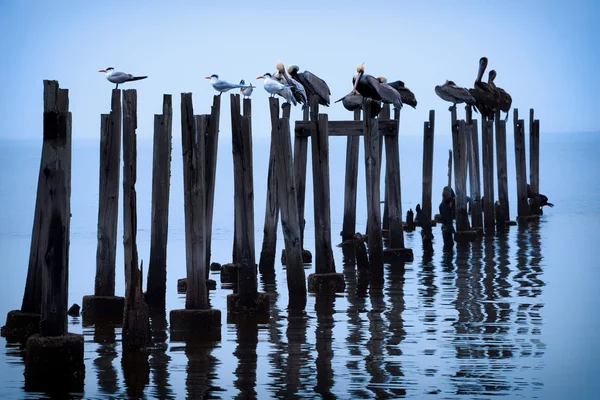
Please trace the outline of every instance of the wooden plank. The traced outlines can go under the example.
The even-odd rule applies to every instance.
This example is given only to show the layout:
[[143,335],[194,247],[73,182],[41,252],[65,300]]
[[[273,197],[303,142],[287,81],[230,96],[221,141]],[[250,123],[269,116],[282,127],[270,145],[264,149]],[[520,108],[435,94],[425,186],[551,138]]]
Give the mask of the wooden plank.
[[452,137],[453,145],[455,180],[455,196],[456,218],[456,232],[464,232],[470,229],[467,212],[466,189],[466,177],[467,173],[466,168],[466,154],[465,137],[466,125],[464,120],[460,120],[457,124],[453,125]]
[[[404,236],[402,220],[401,193],[400,161],[399,156],[399,135],[393,136],[389,135],[384,137],[385,143],[386,165],[386,203],[388,206],[389,231],[388,240],[388,247],[391,249],[399,249],[404,248]],[[395,115],[399,130],[399,111]]]
[[[289,111],[290,105],[286,102],[283,106],[284,118],[278,119],[277,129],[272,130],[272,140],[275,144],[278,195],[281,208],[281,220],[287,258],[286,265],[286,271],[289,295],[288,308],[295,310],[305,310],[307,295],[306,280],[302,259],[302,250],[300,240],[300,231],[294,177],[289,122],[289,117],[284,117]],[[269,100],[271,108],[279,108],[279,100],[271,97]]]
[[235,231],[236,237],[236,250],[238,266],[238,291],[241,303],[251,309],[256,300],[257,290],[257,279],[255,266],[254,241],[254,207],[252,153],[252,142],[250,126],[250,110],[244,110],[248,113],[242,117],[240,113],[240,94],[231,94],[232,147],[235,193],[236,227]]
[[[346,157],[345,185],[344,198],[344,204],[343,225],[341,234],[343,240],[349,240],[353,238],[356,230],[356,211],[357,189],[358,168],[359,158],[359,136],[348,136],[347,140]],[[354,110],[354,121],[360,121],[360,110]]]
[[429,115],[429,121],[424,122],[423,150],[422,191],[422,197],[421,208],[423,213],[431,220],[433,216],[432,213],[432,189],[433,167],[434,145],[435,110],[430,110]]
[[200,116],[194,119],[191,93],[182,93],[181,100],[182,147],[184,175],[184,199],[185,221],[187,282],[186,301],[186,309],[209,309],[208,292],[206,286],[206,247],[205,214],[206,210],[205,197],[205,166],[204,162],[205,144],[205,134],[208,122],[206,116]]
[[383,276],[382,241],[380,202],[379,147],[378,120],[371,117],[370,110],[370,104],[366,100],[363,104],[363,112],[364,118],[363,123],[365,135],[365,156],[367,207],[367,225],[369,260],[372,273],[378,277]]
[[[364,136],[362,122],[358,121],[329,121],[329,136]],[[316,124],[311,121],[295,121],[295,135],[300,136],[310,136],[313,129],[316,129]],[[383,120],[379,122],[379,135],[394,135],[396,131],[396,122],[393,120]]]
[[45,184],[40,187],[46,192],[39,194],[45,203],[42,209],[49,212],[48,217],[42,219],[40,228],[41,232],[46,232],[45,248],[43,248],[41,272],[41,309],[40,334],[44,336],[58,336],[67,333],[68,277],[69,240],[68,236],[70,221],[70,200],[69,195],[71,159],[70,145],[71,129],[71,113],[64,111],[60,112],[56,110],[44,112],[44,141],[49,151],[44,161],[48,161],[44,166]]
[[484,214],[484,230],[487,235],[493,235],[495,231],[494,202],[494,179],[493,146],[493,122],[482,116],[482,148],[483,152],[482,156],[483,170],[483,182],[484,202],[483,206]]
[[467,127],[467,133],[470,137],[468,142],[470,158],[469,156],[469,162],[471,174],[470,179],[470,190],[472,199],[471,208],[471,222],[472,228],[483,228],[483,220],[480,188],[481,188],[480,172],[479,149],[478,131],[477,120],[472,120],[471,123]]
[[518,119],[518,109],[513,109],[513,113],[514,133],[515,137],[514,141],[515,145],[515,161],[516,169],[517,191],[517,214],[518,218],[526,218],[529,214],[529,208],[527,200],[526,163],[524,125],[524,121]]
[[[207,129],[205,154],[206,158],[206,188],[207,192],[206,209],[206,252],[207,258],[206,265],[210,267],[211,259],[212,235],[212,225],[214,210],[214,200],[216,179],[218,144],[220,113],[220,95],[213,96],[213,103]],[[208,280],[209,268],[206,268],[206,277]]]
[[[315,133],[311,138],[313,186],[314,207],[315,250],[315,270],[316,274],[334,273],[335,271],[331,240],[330,191],[329,170],[329,139],[327,134],[328,128],[328,118],[327,114],[319,114],[318,119],[318,128]],[[316,96],[313,96],[317,105]]]
[[497,168],[498,190],[498,200],[502,209],[502,215],[504,218],[504,222],[510,220],[510,213],[508,188],[507,165],[506,129],[506,122],[500,118],[500,113],[499,109],[496,113],[495,121],[496,135],[496,156]]
[[152,178],[151,232],[150,257],[148,272],[147,295],[147,302],[157,307],[164,307],[166,299],[167,259],[168,224],[171,166],[172,140],[172,96],[165,94],[163,98],[163,113],[154,117],[153,169]]
[[111,111],[108,117],[108,122],[101,134],[100,153],[100,177],[98,223],[98,239],[96,257],[96,274],[94,295],[99,296],[115,296],[115,272],[118,214],[118,210],[121,152],[121,91],[117,89],[112,89]]

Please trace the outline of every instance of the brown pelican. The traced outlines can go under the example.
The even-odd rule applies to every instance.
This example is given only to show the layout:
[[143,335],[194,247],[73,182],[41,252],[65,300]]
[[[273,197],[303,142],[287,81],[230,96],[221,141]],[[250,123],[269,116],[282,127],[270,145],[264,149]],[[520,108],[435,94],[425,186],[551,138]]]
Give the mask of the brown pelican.
[[295,105],[297,104],[295,99],[293,96],[289,85],[285,85],[277,80],[269,73],[265,73],[264,75],[260,75],[255,79],[264,79],[264,88],[272,97],[277,94],[284,98],[288,103]]
[[506,113],[505,121],[508,120],[509,112],[512,102],[512,97],[504,89],[497,87],[494,83],[496,76],[496,70],[490,70],[488,77],[488,85],[494,90],[495,90],[499,98],[499,109]]
[[319,104],[326,106],[329,106],[330,102],[330,90],[326,82],[312,73],[308,71],[299,72],[299,65],[290,65],[288,68],[288,72],[292,77],[303,85],[308,96],[317,95],[318,97]]
[[417,101],[415,96],[413,92],[405,86],[404,82],[399,80],[392,82],[388,82],[385,76],[381,76],[377,78],[383,83],[386,83],[400,93],[403,105],[404,103],[414,108],[417,106]]
[[116,89],[118,89],[118,85],[127,82],[145,79],[148,77],[146,76],[135,76],[131,74],[126,73],[117,71],[115,71],[113,67],[107,67],[109,68],[99,70],[98,72],[104,72],[107,80],[111,82],[116,84]]
[[498,98],[494,90],[486,83],[481,81],[488,63],[487,57],[482,57],[479,62],[479,69],[477,77],[474,83],[474,88],[468,90],[476,100],[476,106],[482,115],[487,117],[493,120],[495,111],[498,107]]
[[471,105],[476,105],[476,101],[467,88],[461,87],[457,85],[452,81],[447,80],[443,85],[435,85],[435,93],[442,99],[449,102],[454,104],[448,108],[451,110],[458,104],[461,103],[465,103]]
[[294,97],[298,103],[303,104],[303,108],[304,110],[304,105],[308,104],[308,100],[304,86],[297,80],[291,77],[286,73],[284,65],[282,62],[277,62],[276,66],[279,75],[285,80],[286,84],[291,86],[292,94],[293,92]]
[[[351,92],[334,102],[337,103],[341,101],[344,107],[349,111],[354,111],[362,108],[364,97],[358,93],[353,93]],[[381,110],[381,102],[372,100],[371,103],[371,117],[375,117],[378,116]]]
[[386,83],[383,83],[378,79],[370,75],[366,75],[364,72],[364,65],[362,64],[357,67],[357,74],[353,78],[354,87],[352,92],[357,92],[366,97],[368,97],[374,100],[383,102],[393,104],[396,109],[402,109],[402,100],[399,92]]

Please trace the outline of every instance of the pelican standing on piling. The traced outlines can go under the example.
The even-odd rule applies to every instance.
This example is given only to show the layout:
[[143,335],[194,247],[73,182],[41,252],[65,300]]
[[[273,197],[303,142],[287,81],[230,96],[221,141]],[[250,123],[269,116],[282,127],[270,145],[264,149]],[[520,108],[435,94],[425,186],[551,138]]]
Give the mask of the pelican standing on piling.
[[298,103],[302,104],[304,109],[305,105],[308,104],[308,99],[306,91],[303,85],[297,80],[291,77],[286,73],[284,65],[282,62],[278,62],[276,65],[279,75],[285,80],[285,84],[290,85],[292,93],[295,99]]
[[302,84],[308,96],[317,95],[319,104],[326,106],[329,106],[330,102],[330,91],[329,87],[325,81],[309,71],[299,72],[299,66],[294,64],[293,64],[288,67],[288,72],[291,77]]
[[498,98],[494,90],[486,83],[482,81],[482,78],[488,63],[488,59],[486,57],[482,57],[479,62],[479,68],[477,77],[474,83],[474,87],[468,90],[476,101],[476,107],[482,115],[492,120],[494,119],[495,112],[498,107]]
[[386,76],[381,76],[377,78],[383,83],[386,83],[400,93],[403,105],[404,103],[416,109],[417,103],[416,97],[412,91],[406,87],[403,81],[399,80],[392,82],[387,82]]
[[107,67],[109,68],[99,70],[98,72],[104,72],[107,80],[111,82],[116,84],[115,89],[118,89],[118,85],[127,82],[135,81],[145,79],[148,77],[146,76],[135,76],[131,74],[126,73],[117,71],[115,71],[113,67]]
[[232,89],[241,88],[248,87],[240,84],[236,84],[230,83],[224,80],[221,80],[217,74],[213,74],[210,76],[206,76],[205,79],[210,79],[210,82],[214,89],[219,92],[219,96],[224,92],[226,92]]
[[456,104],[463,103],[470,105],[475,105],[477,100],[473,97],[468,89],[457,85],[452,81],[447,80],[443,85],[435,85],[435,93],[442,99],[449,102],[453,103],[453,105],[449,107],[450,112],[455,106],[456,108]]
[[490,70],[488,77],[488,85],[497,93],[498,99],[498,105],[500,110],[506,113],[505,120],[506,122],[508,119],[509,113],[512,103],[512,97],[504,89],[500,88],[495,85],[494,81],[496,77],[496,70]]
[[296,101],[292,93],[290,85],[285,85],[273,78],[273,76],[269,73],[265,73],[264,75],[260,75],[255,79],[264,79],[264,88],[273,98],[277,94],[285,99],[289,103],[296,105]]
[[393,104],[396,109],[402,109],[402,101],[400,93],[386,83],[383,83],[378,79],[370,75],[364,74],[364,64],[362,64],[357,67],[357,74],[353,77],[354,85],[353,92],[357,92],[364,96],[377,101],[382,101],[385,103]]

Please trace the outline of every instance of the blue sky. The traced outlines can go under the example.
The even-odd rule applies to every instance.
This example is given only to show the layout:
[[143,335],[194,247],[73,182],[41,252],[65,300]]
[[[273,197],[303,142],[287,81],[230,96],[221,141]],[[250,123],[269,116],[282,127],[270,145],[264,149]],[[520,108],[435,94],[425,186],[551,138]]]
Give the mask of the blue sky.
[[[419,102],[417,110],[406,108],[402,115],[401,134],[421,134],[429,109],[436,109],[438,132],[445,133],[449,124],[448,105],[435,95],[433,87],[449,78],[464,86],[471,87],[476,75],[479,57],[489,57],[489,67],[498,71],[496,83],[512,94],[514,106],[524,111],[534,107],[544,132],[600,131],[600,102],[595,92],[600,86],[598,75],[600,29],[596,23],[600,8],[592,1],[384,1],[380,2],[346,1],[263,2],[223,1],[213,4],[197,1],[90,2],[56,1],[4,1],[0,3],[0,73],[3,78],[0,105],[4,115],[0,138],[41,138],[42,79],[57,79],[62,87],[69,88],[74,138],[98,138],[101,113],[109,112],[111,84],[97,70],[110,66],[122,71],[149,76],[147,80],[121,86],[138,89],[138,132],[141,138],[152,137],[153,114],[161,112],[162,93],[174,94],[174,136],[179,137],[179,102],[181,92],[194,92],[195,114],[208,113],[214,92],[204,76],[216,73],[226,80],[237,82],[243,78],[260,86],[253,95],[253,131],[256,136],[269,136],[268,100],[257,75],[273,71],[277,60],[309,70],[328,81],[334,100],[348,93],[357,64],[364,62],[367,73],[403,80],[415,93]],[[229,95],[223,97],[221,127],[222,135],[230,135],[229,114]],[[326,110],[330,120],[350,119],[351,115],[338,103]],[[296,108],[291,116],[298,120],[302,113]]]

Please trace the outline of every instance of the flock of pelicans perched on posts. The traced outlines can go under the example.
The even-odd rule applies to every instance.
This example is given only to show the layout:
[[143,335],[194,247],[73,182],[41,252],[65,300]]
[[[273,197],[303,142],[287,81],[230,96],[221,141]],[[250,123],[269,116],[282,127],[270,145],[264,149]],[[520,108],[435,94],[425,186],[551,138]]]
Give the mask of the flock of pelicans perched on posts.
[[[479,62],[479,69],[473,88],[468,89],[448,80],[443,84],[435,86],[435,92],[440,98],[453,104],[450,109],[461,102],[473,107],[488,119],[494,119],[495,112],[499,110],[506,113],[506,121],[513,100],[508,93],[495,85],[496,71],[490,69],[487,83],[482,81],[488,62],[487,57],[482,57]],[[397,109],[401,109],[404,103],[416,109],[417,101],[413,92],[401,81],[388,82],[384,76],[375,77],[365,74],[364,63],[357,67],[357,74],[352,77],[353,88],[350,93],[339,99],[347,110],[354,111],[362,106],[363,98],[372,98],[371,113],[376,117],[381,109],[381,102],[391,104]],[[278,62],[274,74],[266,73],[256,78],[264,80],[264,89],[272,96],[279,95],[292,105],[302,104],[303,109],[308,103],[308,98],[312,95],[317,95],[320,105],[330,106],[330,89],[325,81],[309,71],[301,71],[297,65],[290,65],[286,71],[283,63]],[[232,89],[239,89],[241,94],[247,99],[252,93],[254,86],[242,80],[237,84],[220,79],[218,75],[207,76],[215,90],[221,94]],[[104,72],[109,81],[118,85],[123,83],[148,78],[144,76],[138,76],[116,71],[110,67],[98,72]]]

